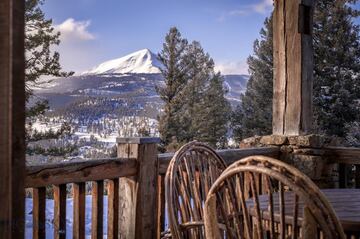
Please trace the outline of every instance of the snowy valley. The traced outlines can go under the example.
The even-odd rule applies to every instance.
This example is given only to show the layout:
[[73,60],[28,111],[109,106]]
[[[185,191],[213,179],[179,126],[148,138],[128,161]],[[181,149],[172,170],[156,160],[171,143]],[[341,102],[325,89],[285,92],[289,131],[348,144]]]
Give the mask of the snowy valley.
[[[161,72],[162,66],[155,54],[148,49],[144,49],[120,58],[104,62],[88,71],[70,77],[53,79],[33,88],[37,99],[46,99],[49,103],[50,109],[44,116],[31,119],[28,123],[35,133],[51,129],[55,132],[65,123],[72,127],[69,136],[57,139],[45,140],[29,143],[30,151],[27,158],[29,163],[47,162],[62,159],[61,152],[53,152],[55,147],[65,147],[66,160],[81,158],[101,158],[114,156],[114,148],[116,137],[143,136],[159,136],[157,117],[161,112],[163,103],[156,92],[156,87],[164,84]],[[240,103],[240,94],[246,89],[248,76],[242,75],[224,75],[225,86],[228,91],[227,98],[234,106]],[[43,155],[37,155],[39,147],[47,149],[50,153],[39,152]]]

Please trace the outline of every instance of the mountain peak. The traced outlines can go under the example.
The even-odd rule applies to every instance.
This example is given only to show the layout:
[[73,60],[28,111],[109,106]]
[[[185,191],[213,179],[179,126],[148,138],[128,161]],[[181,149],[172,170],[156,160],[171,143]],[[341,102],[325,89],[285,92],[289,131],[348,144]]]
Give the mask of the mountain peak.
[[84,72],[83,74],[93,75],[100,74],[115,74],[138,73],[160,73],[160,69],[162,66],[161,62],[157,58],[157,56],[148,49],[144,49],[131,53],[123,57],[111,60],[105,62],[100,64],[89,71]]

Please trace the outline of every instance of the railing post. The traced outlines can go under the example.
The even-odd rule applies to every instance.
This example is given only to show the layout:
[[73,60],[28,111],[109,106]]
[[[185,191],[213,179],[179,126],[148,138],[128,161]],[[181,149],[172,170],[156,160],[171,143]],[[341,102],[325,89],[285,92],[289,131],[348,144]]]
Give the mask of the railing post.
[[160,141],[160,138],[140,137],[135,138],[117,138],[118,149],[117,154],[119,158],[134,158],[138,163],[138,171],[136,176],[127,178],[120,178],[119,185],[120,189],[119,190],[119,226],[120,238],[134,239],[156,238],[156,231],[157,227],[156,223],[157,187],[158,165],[157,158],[157,145]]

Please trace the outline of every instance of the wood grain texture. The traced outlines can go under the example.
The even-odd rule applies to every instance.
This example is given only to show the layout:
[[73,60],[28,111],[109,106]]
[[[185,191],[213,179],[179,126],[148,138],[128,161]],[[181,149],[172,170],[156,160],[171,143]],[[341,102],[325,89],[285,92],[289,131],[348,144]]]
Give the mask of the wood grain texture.
[[73,186],[73,238],[76,239],[84,239],[85,237],[85,204],[86,206],[85,198],[86,194],[85,188],[86,184],[84,183],[74,183]]
[[24,1],[20,0],[2,0],[0,3],[0,109],[1,107],[0,119],[0,203],[2,210],[0,210],[0,238],[8,239],[13,238],[24,238],[24,215],[25,195],[24,191],[25,149],[25,111],[24,60]]
[[33,191],[33,211],[32,209],[33,217],[33,239],[45,239],[45,232],[46,226],[45,221],[46,201],[46,189],[47,188],[44,187],[40,188],[34,188]]
[[115,239],[119,238],[119,186],[119,179],[114,179],[112,180],[108,180],[107,182],[108,202],[108,209],[107,216],[108,220],[107,237],[110,239]]
[[[130,177],[123,177],[119,179],[119,231],[122,238],[127,239],[131,239],[135,238],[136,218],[136,209],[137,187],[137,176]],[[118,144],[117,153],[119,157],[124,158],[128,157],[135,158],[134,161],[138,163],[138,161],[136,158],[138,154],[138,144]]]
[[273,24],[273,29],[274,33],[273,40],[274,74],[273,95],[273,134],[282,135],[299,135],[311,133],[312,127],[312,110],[313,64],[312,28],[314,0],[296,0],[292,1],[280,0],[276,0],[275,5]]
[[157,144],[150,142],[146,142],[142,144],[122,143],[118,143],[118,157],[124,157],[135,158],[138,163],[138,172],[136,176],[120,179],[120,195],[119,199],[120,203],[120,223],[119,227],[122,238],[155,238],[157,227],[156,223],[157,195],[157,179],[158,175],[157,152]]
[[278,1],[274,1],[273,30],[273,71],[274,76],[273,83],[273,134],[278,135],[284,134],[285,115],[286,103],[286,85],[287,73],[286,48],[285,25],[285,5],[286,1],[280,0]]
[[92,208],[91,227],[92,225],[91,232],[91,238],[94,239],[102,239],[103,237],[103,199],[104,185],[103,181],[94,181],[92,184]]
[[28,166],[26,169],[26,178],[25,187],[40,187],[55,184],[75,183],[80,182],[94,181],[128,176],[135,175],[137,171],[137,163],[135,160],[118,158],[117,159],[84,160],[80,161],[50,164],[33,166]]
[[67,193],[66,188],[66,184],[61,184],[63,185],[57,185],[53,186],[54,192],[54,238],[57,239],[65,239],[66,237],[66,199]]
[[304,59],[302,53],[301,35],[298,31],[299,14],[299,0],[287,1],[285,0],[285,22],[286,52],[286,67],[287,65],[286,74],[286,99],[285,118],[284,133],[287,135],[297,135],[301,134],[301,116],[303,104],[301,94],[302,96],[302,62]]
[[162,232],[164,232],[166,228],[165,227],[165,190],[164,175],[158,175],[157,202],[157,233],[156,238],[161,238]]

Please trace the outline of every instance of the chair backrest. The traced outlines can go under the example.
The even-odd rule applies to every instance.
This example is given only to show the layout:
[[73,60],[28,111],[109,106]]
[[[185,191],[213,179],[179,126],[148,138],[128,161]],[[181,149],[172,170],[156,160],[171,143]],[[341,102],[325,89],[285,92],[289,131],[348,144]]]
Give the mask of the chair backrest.
[[208,239],[217,238],[254,238],[258,239],[265,238],[322,238],[333,239],[338,238],[345,239],[343,229],[332,207],[317,186],[306,176],[297,169],[278,160],[262,156],[251,156],[236,162],[227,168],[211,187],[204,207],[206,235]]
[[204,238],[205,234],[203,218],[203,209],[208,191],[210,190],[211,186],[226,168],[226,165],[222,158],[211,148],[205,144],[195,141],[187,144],[177,151],[171,161],[168,168],[165,179],[165,194],[167,205],[169,223],[171,234],[173,238]]

